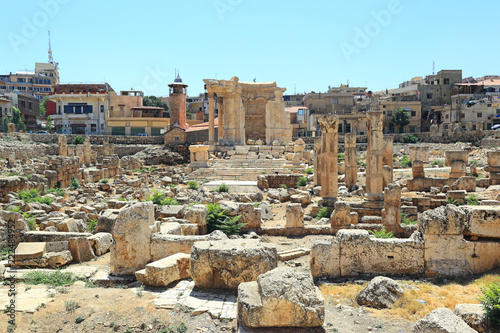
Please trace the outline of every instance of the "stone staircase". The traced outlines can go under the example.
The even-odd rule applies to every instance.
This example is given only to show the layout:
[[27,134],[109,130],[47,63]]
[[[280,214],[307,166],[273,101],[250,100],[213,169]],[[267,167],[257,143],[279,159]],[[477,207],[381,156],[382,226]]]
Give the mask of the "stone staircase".
[[287,174],[291,173],[291,170],[282,166],[285,164],[285,159],[217,159],[210,162],[208,168],[203,168],[195,170],[187,176],[187,180],[206,180],[210,181],[215,180],[229,180],[252,181],[257,181],[257,177],[262,174],[273,174],[277,171],[280,174]]

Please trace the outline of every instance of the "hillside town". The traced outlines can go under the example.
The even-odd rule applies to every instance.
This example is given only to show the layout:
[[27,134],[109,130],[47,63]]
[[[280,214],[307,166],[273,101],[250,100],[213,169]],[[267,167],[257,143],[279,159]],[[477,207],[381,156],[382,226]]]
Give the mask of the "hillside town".
[[179,71],[164,88],[164,95],[154,96],[135,89],[116,91],[111,87],[121,82],[64,83],[64,65],[56,62],[49,45],[48,62],[35,62],[35,69],[0,74],[0,109],[2,116],[0,139],[0,281],[1,329],[10,332],[351,332],[410,333],[500,332],[500,74],[465,77],[460,69],[441,69],[379,91],[347,83],[328,86],[325,90],[291,94],[276,82],[240,81],[239,77],[199,78],[205,90],[192,96]]

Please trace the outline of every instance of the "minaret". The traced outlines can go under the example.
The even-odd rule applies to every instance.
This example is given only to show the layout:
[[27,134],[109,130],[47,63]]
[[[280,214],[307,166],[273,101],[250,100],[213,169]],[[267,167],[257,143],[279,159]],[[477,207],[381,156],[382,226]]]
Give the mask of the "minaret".
[[189,86],[182,82],[182,80],[178,73],[176,77],[172,84],[169,84],[170,92],[170,128],[179,127],[185,129],[189,127],[186,121],[186,88]]

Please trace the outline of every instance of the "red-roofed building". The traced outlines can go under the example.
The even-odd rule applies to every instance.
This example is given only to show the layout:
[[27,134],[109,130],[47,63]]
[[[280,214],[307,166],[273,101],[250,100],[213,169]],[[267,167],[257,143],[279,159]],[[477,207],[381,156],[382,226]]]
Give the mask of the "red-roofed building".
[[[177,145],[194,144],[207,142],[209,138],[208,134],[209,130],[209,123],[207,122],[205,123],[197,124],[185,129],[179,127],[175,127],[171,129],[165,133],[165,145],[171,146],[173,145]],[[218,126],[218,118],[214,118],[214,126],[217,130]],[[217,133],[219,132],[215,131],[216,140],[218,140]]]

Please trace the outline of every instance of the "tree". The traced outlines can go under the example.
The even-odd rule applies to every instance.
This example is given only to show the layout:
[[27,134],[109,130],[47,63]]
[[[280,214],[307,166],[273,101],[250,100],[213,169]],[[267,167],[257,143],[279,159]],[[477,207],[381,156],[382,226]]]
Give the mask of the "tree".
[[159,107],[164,108],[165,113],[168,115],[167,111],[169,110],[168,105],[159,98],[155,96],[144,96],[143,101],[143,106]]
[[43,100],[41,104],[40,105],[40,114],[41,116],[45,116],[46,114],[46,104],[48,97],[49,96],[45,95]]
[[410,113],[401,108],[396,110],[395,110],[392,118],[391,123],[396,126],[400,126],[400,128],[407,126],[410,122]]
[[8,131],[9,118],[6,115],[3,120],[2,126],[3,132],[7,133]]
[[12,124],[13,122],[16,126],[16,129],[19,130],[25,130],[26,128],[26,126],[23,120],[23,117],[20,111],[17,107],[12,107],[12,115],[13,113],[12,120]]
[[53,128],[51,116],[49,116],[47,117],[46,126],[46,131],[50,133]]

